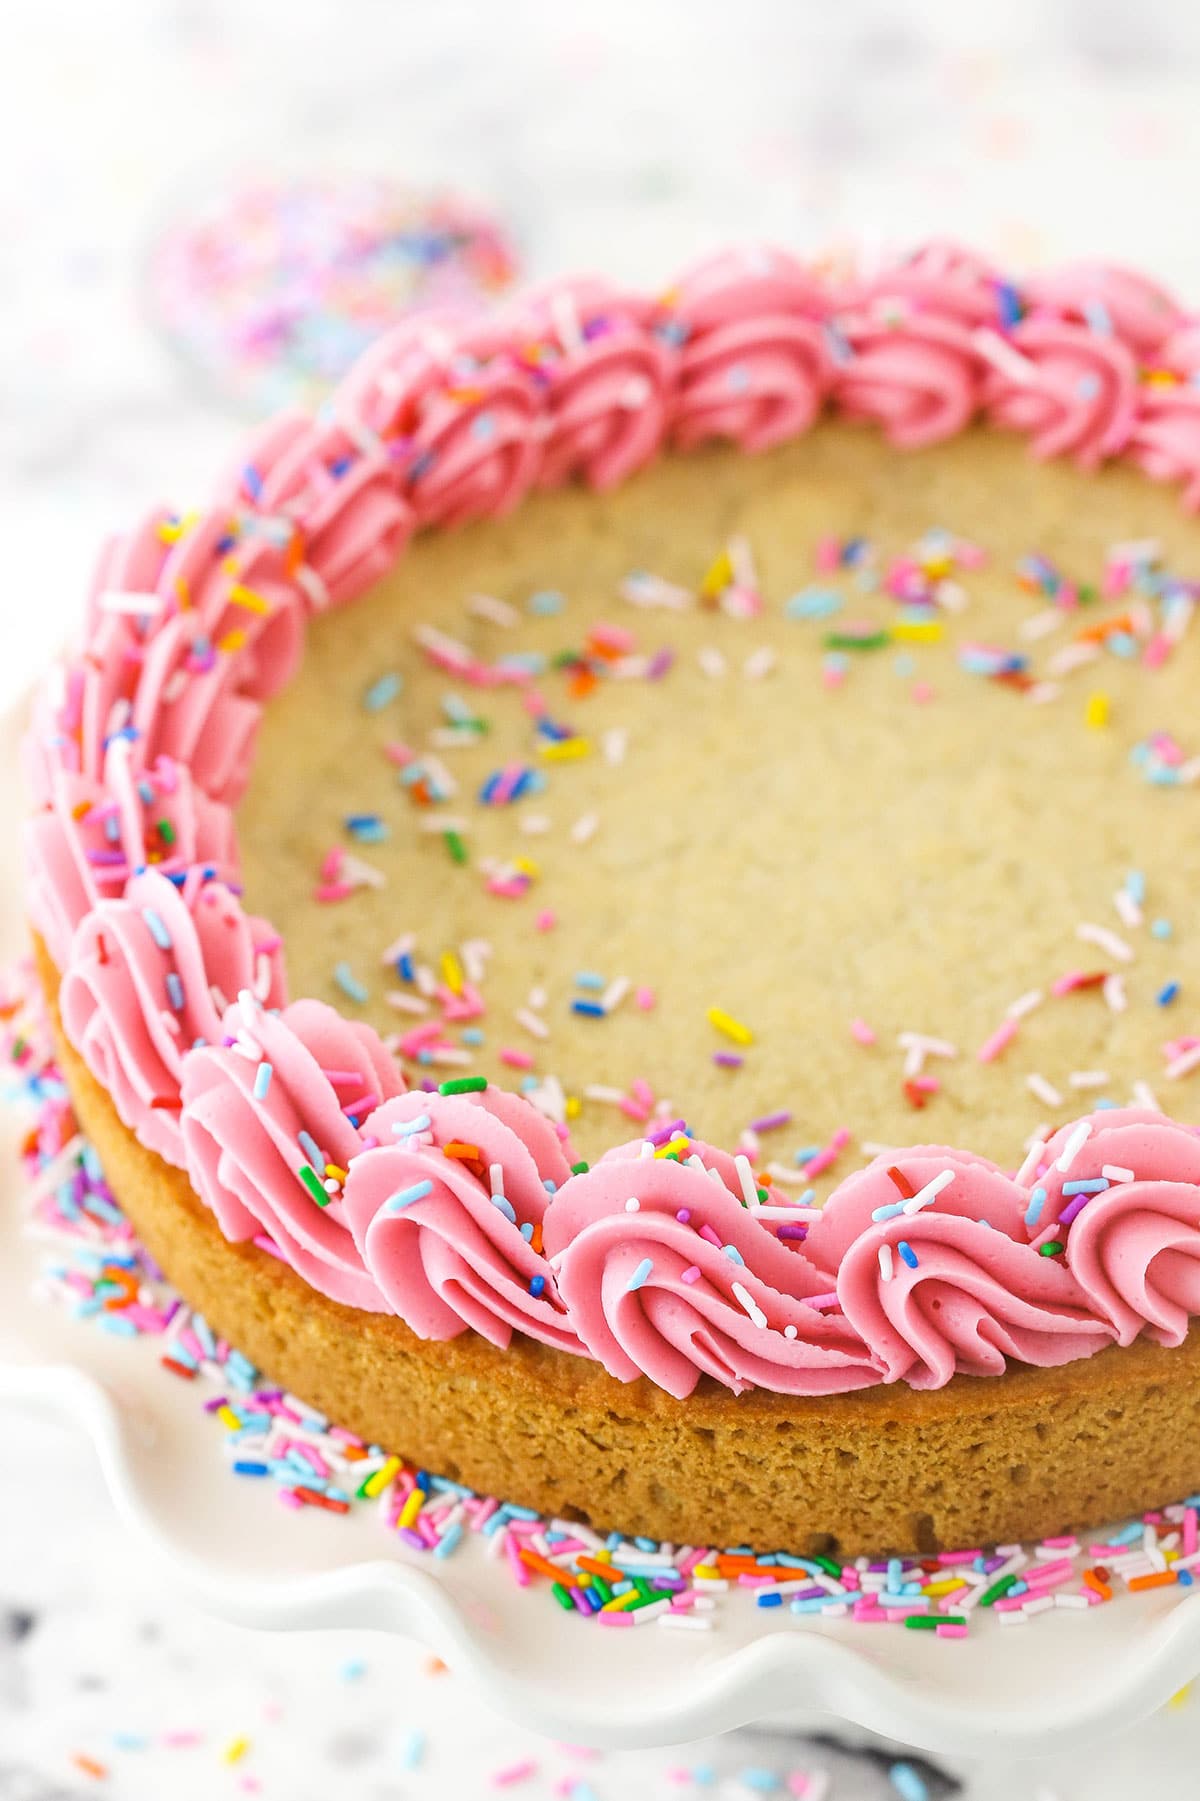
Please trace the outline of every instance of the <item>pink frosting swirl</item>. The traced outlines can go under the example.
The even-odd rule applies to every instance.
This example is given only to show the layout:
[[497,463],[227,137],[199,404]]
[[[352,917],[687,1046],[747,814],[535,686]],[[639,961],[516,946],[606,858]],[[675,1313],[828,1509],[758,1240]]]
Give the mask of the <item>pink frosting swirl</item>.
[[[1023,1236],[1022,1219],[1025,1204],[1013,1182],[991,1162],[968,1151],[939,1145],[918,1145],[878,1158],[841,1181],[808,1228],[804,1254],[833,1281],[851,1245],[874,1225],[873,1214],[882,1207],[899,1207],[936,1181],[939,1187],[936,1202],[939,1213],[976,1220],[984,1218],[1010,1236]],[[943,1187],[947,1170],[954,1178]]]
[[1123,449],[1135,424],[1138,396],[1137,367],[1131,350],[1117,337],[1103,337],[1079,325],[1031,314],[1014,328],[1010,342],[1019,360],[1007,356],[993,363],[985,383],[984,402],[991,423],[1030,435],[1032,454],[1040,460],[1070,454],[1083,469],[1091,469]]
[[939,1158],[931,1147],[911,1161],[902,1153],[893,1164],[919,1196],[933,1166],[954,1171],[949,1185],[915,1213],[892,1212],[904,1199],[882,1158],[846,1181],[847,1209],[862,1225],[840,1256],[836,1290],[847,1318],[882,1365],[888,1382],[903,1380],[915,1388],[943,1387],[957,1372],[979,1376],[1001,1374],[1009,1359],[1047,1368],[1094,1353],[1112,1341],[1111,1327],[1091,1314],[1084,1291],[1060,1261],[1042,1256],[1026,1242],[1023,1198],[1013,1182],[993,1166],[947,1149]]
[[839,1311],[819,1309],[806,1300],[827,1294],[828,1284],[798,1251],[790,1250],[719,1181],[712,1180],[698,1151],[695,1163],[615,1155],[570,1180],[549,1204],[544,1221],[544,1243],[572,1322],[588,1350],[614,1378],[630,1382],[642,1375],[682,1400],[706,1374],[738,1394],[755,1385],[784,1393],[821,1394],[866,1386],[877,1380],[878,1368]]
[[668,333],[682,339],[672,438],[683,450],[708,439],[730,439],[750,453],[767,449],[807,430],[816,418],[829,387],[832,370],[823,323],[829,299],[813,276],[795,259],[776,249],[758,248],[712,256],[690,268],[666,297]]
[[559,282],[533,295],[516,321],[519,340],[531,340],[520,356],[541,388],[545,405],[539,484],[552,487],[577,476],[601,491],[616,485],[655,456],[664,436],[676,361],[673,347],[652,332],[653,304],[594,279]]
[[145,1146],[179,1168],[185,1164],[179,1123],[181,1078],[185,1053],[198,1042],[220,1043],[225,998],[249,988],[268,1006],[283,1004],[285,993],[280,941],[266,920],[246,917],[236,896],[221,881],[203,881],[197,867],[178,885],[156,870],[147,870],[128,881],[123,898],[100,900],[80,923],[60,989],[59,1001],[65,1032],[99,1083],[109,1092],[119,1116]]
[[[371,1115],[364,1130],[379,1146],[363,1150],[351,1163],[344,1196],[346,1217],[365,1267],[394,1312],[423,1339],[450,1339],[471,1327],[498,1347],[507,1348],[514,1329],[560,1350],[577,1353],[583,1350],[567,1319],[548,1263],[535,1244],[548,1198],[537,1163],[520,1136],[482,1099],[413,1093],[391,1101]],[[570,1174],[561,1153],[557,1165],[563,1178]]]
[[[310,1286],[335,1301],[368,1311],[387,1312],[388,1306],[363,1263],[347,1223],[338,1176],[367,1145],[361,1126],[368,1113],[403,1090],[404,1080],[373,1029],[362,1023],[345,1021],[331,1008],[313,1000],[298,1001],[276,1016],[244,998],[225,1015],[223,1045],[193,1049],[183,1061],[182,1134],[188,1172],[195,1190],[213,1212],[225,1236],[234,1242],[265,1239]],[[327,1205],[320,1205],[313,1188],[329,1179],[335,1187]]]
[[1084,326],[1101,336],[1110,332],[1130,348],[1140,360],[1151,360],[1182,319],[1181,309],[1167,290],[1140,274],[1116,265],[1084,263],[1031,275],[1024,284],[1027,301],[1042,314],[1051,314]]
[[1113,1324],[1119,1344],[1128,1345],[1143,1332],[1165,1346],[1179,1346],[1187,1334],[1190,1318],[1200,1312],[1200,1187],[1195,1180],[1139,1180],[1115,1185],[1091,1199],[1069,1227],[1068,1258],[1071,1270],[1094,1310]]
[[1126,448],[1129,456],[1152,480],[1182,484],[1182,506],[1191,513],[1200,510],[1200,387],[1189,382],[1177,382],[1170,385],[1146,384],[1139,389],[1137,414]]
[[934,239],[858,282],[853,289],[853,304],[860,305],[887,300],[904,302],[908,310],[946,320],[969,330],[999,322],[998,293],[1002,280],[994,268],[975,252],[951,242]]
[[980,361],[971,333],[956,321],[921,312],[908,303],[878,298],[862,309],[843,315],[839,324],[849,355],[836,365],[832,398],[841,412],[850,418],[879,424],[893,444],[903,448],[917,448],[943,440],[966,428],[977,411],[980,397]]
[[409,320],[383,336],[366,352],[339,391],[338,407],[388,442],[403,471],[407,498],[420,526],[452,526],[477,517],[502,515],[514,508],[536,477],[540,454],[537,390],[507,334],[498,325],[454,318]]
[[316,422],[299,412],[285,414],[263,427],[247,448],[247,454],[226,474],[224,490],[232,500],[274,521],[283,543],[298,557],[293,576],[316,611],[353,600],[395,565],[417,521],[404,493],[403,460],[395,447],[355,420],[352,407],[339,396]]
[[237,852],[230,811],[195,788],[187,769],[164,757],[148,768],[137,767],[128,739],[114,741],[105,757],[103,782],[59,770],[50,773],[48,803],[24,823],[30,917],[60,972],[66,970],[72,936],[81,919],[98,901],[121,894],[130,875],[150,864],[165,875],[180,876],[194,865],[208,866],[226,882],[237,880]]

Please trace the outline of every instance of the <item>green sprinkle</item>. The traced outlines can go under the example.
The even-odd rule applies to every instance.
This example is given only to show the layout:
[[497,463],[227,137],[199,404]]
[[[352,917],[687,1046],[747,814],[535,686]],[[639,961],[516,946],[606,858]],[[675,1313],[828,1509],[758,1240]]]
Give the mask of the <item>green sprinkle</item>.
[[469,1076],[443,1081],[437,1090],[441,1096],[450,1096],[481,1092],[488,1088],[487,1078],[480,1076]]
[[613,1598],[613,1590],[606,1580],[593,1573],[591,1577],[590,1587],[600,1596],[602,1603],[606,1603]]
[[761,1205],[766,1205],[769,1200],[769,1191],[765,1188],[760,1186],[756,1188],[757,1197]]
[[832,632],[824,634],[822,642],[825,649],[863,651],[883,648],[891,642],[890,633],[886,630],[880,630],[873,633],[863,634],[844,632]]
[[908,1614],[903,1622],[907,1629],[933,1631],[940,1625],[965,1626],[967,1622],[966,1616],[958,1615],[923,1614]]
[[162,818],[157,823],[157,831],[162,842],[168,845],[173,845],[176,841],[176,834],[174,826],[168,818]]
[[568,1589],[563,1583],[556,1581],[551,1586],[551,1592],[562,1609],[567,1612],[574,1612],[574,1606]]
[[453,861],[461,866],[468,861],[468,850],[460,833],[452,829],[448,829],[443,834],[444,841]]
[[1052,1257],[1061,1254],[1064,1249],[1064,1245],[1055,1239],[1044,1243],[1039,1248],[1040,1254],[1045,1257]]
[[330,1204],[331,1196],[326,1192],[316,1172],[307,1164],[300,1167],[297,1172],[299,1178],[318,1206],[325,1208]]
[[840,1579],[842,1572],[842,1567],[835,1561],[823,1555],[814,1555],[810,1560],[818,1565],[824,1572],[832,1577]]
[[570,1166],[572,1176],[587,1173],[589,1169],[589,1163],[585,1160],[582,1160]]
[[1018,1580],[1017,1572],[1012,1572],[997,1581],[987,1588],[980,1597],[980,1605],[989,1607],[1005,1595],[1008,1591]]

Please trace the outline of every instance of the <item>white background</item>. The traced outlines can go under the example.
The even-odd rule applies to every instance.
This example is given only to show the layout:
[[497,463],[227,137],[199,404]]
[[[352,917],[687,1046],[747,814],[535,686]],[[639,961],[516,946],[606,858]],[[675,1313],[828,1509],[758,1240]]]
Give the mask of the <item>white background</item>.
[[[1200,241],[1192,198],[1200,162],[1200,12],[1176,0],[1007,0],[1003,8],[960,0],[609,0],[604,7],[540,0],[414,5],[394,0],[79,0],[7,0],[0,70],[0,513],[6,544],[0,623],[0,706],[16,698],[76,610],[97,537],[159,499],[183,506],[202,498],[239,425],[157,339],[145,320],[141,271],[158,229],[236,171],[354,169],[450,183],[488,200],[514,229],[530,274],[589,265],[635,280],[658,281],[694,253],[728,238],[769,235],[804,248],[958,235],[1016,266],[1094,252],[1143,264],[1200,301]],[[667,1779],[713,1754],[693,1751],[582,1764],[497,1725],[403,1645],[259,1641],[179,1614],[136,1567],[85,1457],[53,1432],[9,1423],[0,1442],[0,1801],[39,1801],[84,1791],[125,1797],[328,1796],[335,1780],[364,1801],[509,1793],[539,1801],[573,1772],[602,1801],[694,1794],[749,1795],[732,1774],[746,1763],[834,1768],[833,1800],[889,1792],[879,1775],[817,1754],[744,1744],[718,1748],[719,1786],[706,1792]],[[1130,1792],[1135,1770],[1164,1801],[1195,1791],[1151,1774],[1198,1737],[1188,1705],[1160,1719],[1151,1744],[1076,1762],[1046,1778],[1062,1801]],[[488,1773],[521,1754],[537,1758],[539,1773],[511,1791],[492,1790]],[[990,1771],[977,1795],[1037,1796],[1041,1778]],[[405,1735],[424,1723],[431,1747],[419,1770],[403,1770]],[[162,1732],[195,1727],[204,1735],[195,1747],[164,1750]],[[110,1767],[103,1784],[71,1768],[75,1749]],[[39,1616],[18,1646],[4,1630],[22,1607]],[[224,1765],[221,1750],[243,1733],[252,1747],[239,1765]],[[113,1745],[120,1731],[150,1736],[147,1750]]]

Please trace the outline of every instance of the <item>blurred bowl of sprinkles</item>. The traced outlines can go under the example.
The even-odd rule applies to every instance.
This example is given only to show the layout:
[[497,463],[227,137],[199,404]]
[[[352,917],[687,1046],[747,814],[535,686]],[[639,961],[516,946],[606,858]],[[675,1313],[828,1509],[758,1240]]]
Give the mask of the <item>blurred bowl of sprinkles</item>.
[[388,177],[355,175],[241,176],[211,189],[199,203],[177,208],[151,245],[145,272],[145,295],[152,325],[215,396],[250,411],[318,403],[368,343],[398,318],[419,310],[486,302],[512,285],[519,268],[511,236],[488,208],[449,192],[418,189]]

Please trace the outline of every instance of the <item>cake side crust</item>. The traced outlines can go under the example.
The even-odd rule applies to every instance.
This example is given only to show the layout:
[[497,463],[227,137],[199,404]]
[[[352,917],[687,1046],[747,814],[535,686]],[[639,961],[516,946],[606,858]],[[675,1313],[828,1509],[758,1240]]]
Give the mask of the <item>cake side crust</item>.
[[858,1554],[975,1546],[1103,1523],[1176,1499],[1196,1486],[1200,1468],[1200,1333],[1172,1351],[1145,1340],[1052,1370],[1014,1368],[998,1379],[957,1378],[940,1390],[917,1392],[900,1385],[804,1399],[756,1391],[736,1397],[707,1380],[683,1403],[644,1380],[620,1384],[598,1365],[517,1337],[503,1353],[470,1332],[448,1342],[423,1342],[395,1317],[361,1313],[325,1298],[261,1249],[227,1242],[186,1177],[140,1145],[65,1036],[57,1005],[58,971],[35,935],[35,955],[63,1071],[81,1127],[95,1145],[114,1193],[144,1244],[182,1295],[268,1376],[344,1426],[440,1473],[546,1513],[670,1541]]

